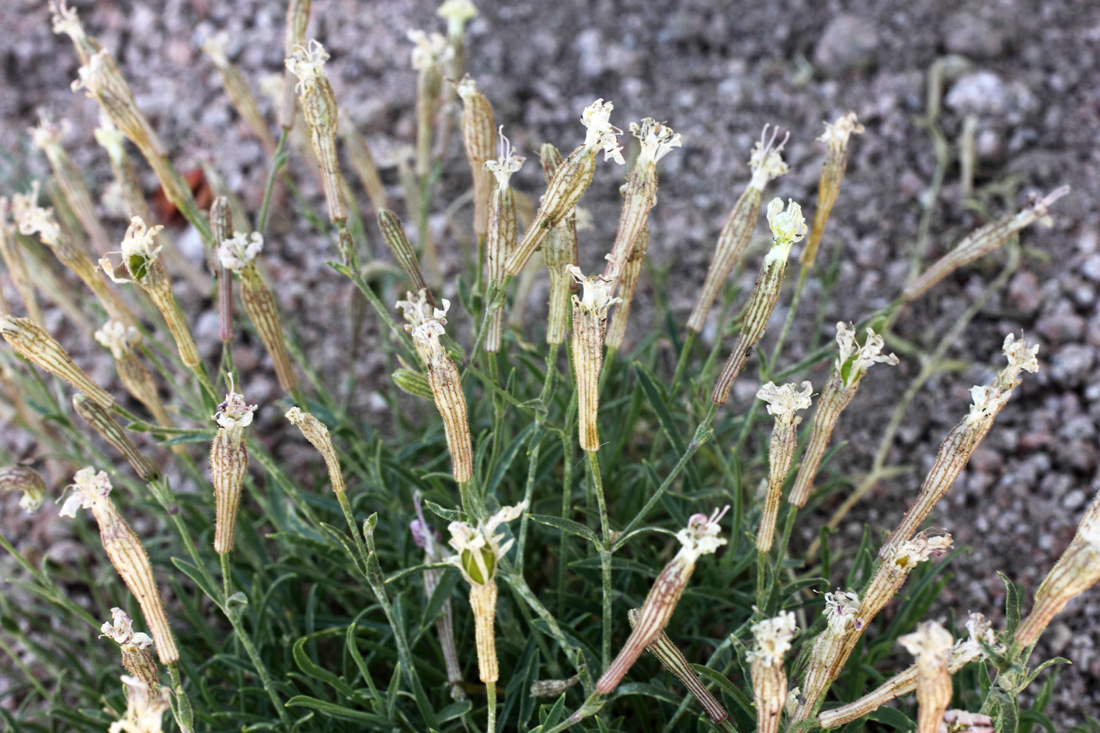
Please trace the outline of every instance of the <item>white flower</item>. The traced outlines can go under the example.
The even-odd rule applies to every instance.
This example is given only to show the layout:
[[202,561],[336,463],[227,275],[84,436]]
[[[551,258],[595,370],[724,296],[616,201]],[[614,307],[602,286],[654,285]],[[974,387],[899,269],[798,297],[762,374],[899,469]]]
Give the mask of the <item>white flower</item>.
[[471,0],[445,0],[436,11],[436,15],[447,20],[449,33],[453,34],[452,30],[460,32],[466,23],[478,15],[478,10]]
[[94,336],[95,340],[110,351],[115,359],[121,359],[128,355],[136,344],[140,343],[142,337],[136,328],[118,320],[109,320],[105,325],[95,331]]
[[841,151],[845,149],[852,134],[860,134],[864,132],[864,127],[858,123],[857,116],[853,111],[839,118],[832,124],[825,122],[826,132],[821,135],[818,140],[827,144],[831,150]]
[[800,386],[793,383],[777,386],[772,381],[764,385],[758,390],[757,397],[767,403],[767,411],[779,421],[783,420],[797,424],[794,415],[796,411],[809,408],[811,404],[811,398],[813,390],[812,385],[809,381],[803,381]]
[[509,507],[503,507],[486,522],[480,523],[475,527],[465,522],[451,522],[448,527],[451,535],[449,545],[457,552],[447,560],[457,566],[467,582],[476,585],[487,583],[494,577],[498,562],[510,549],[515,540],[505,540],[506,535],[495,533],[500,526],[519,517],[526,508],[526,500],[519,504]]
[[253,420],[253,413],[258,409],[258,405],[247,405],[243,395],[234,391],[232,375],[228,375],[229,389],[225,401],[218,406],[218,411],[210,418],[216,421],[220,428],[227,430],[239,430],[250,425]]
[[773,248],[785,246],[789,252],[789,245],[800,241],[806,236],[807,226],[799,204],[789,198],[786,210],[784,210],[782,199],[776,197],[769,204],[767,210],[767,218],[774,238]]
[[1039,367],[1037,356],[1039,349],[1039,344],[1031,344],[1022,339],[1017,342],[1014,334],[1009,333],[1004,340],[1002,351],[1009,364],[998,374],[998,385],[1003,389],[1011,389],[1016,385],[1020,372],[1036,373]]
[[426,347],[438,346],[438,338],[445,333],[444,327],[447,323],[446,316],[450,306],[450,300],[442,299],[443,308],[433,308],[427,300],[426,290],[421,289],[415,299],[411,292],[406,292],[406,300],[398,301],[395,306],[403,310],[406,323],[405,328],[419,345]]
[[229,37],[225,31],[208,36],[201,44],[201,50],[207,54],[217,68],[223,69],[229,66],[229,61],[226,53],[226,49],[228,45]]
[[169,708],[169,690],[164,687],[159,687],[155,690],[150,689],[148,685],[136,678],[124,675],[120,679],[126,689],[127,701],[127,709],[122,719],[112,724],[109,729],[109,733],[161,733],[163,715]]
[[721,530],[720,521],[729,509],[728,505],[719,510],[715,510],[709,517],[705,514],[699,513],[689,517],[688,526],[678,532],[676,536],[682,546],[677,555],[692,565],[702,555],[715,553],[718,548],[728,543],[726,539],[718,536]]
[[263,235],[258,232],[252,232],[248,234],[236,231],[233,236],[220,244],[217,253],[221,266],[236,273],[253,262],[262,250],[264,245]]
[[453,57],[454,50],[449,45],[443,35],[435,32],[428,34],[421,30],[409,30],[406,38],[414,44],[411,54],[411,63],[414,70],[421,71],[426,71],[437,65],[449,62]]
[[850,626],[854,626],[857,620],[860,607],[860,602],[857,594],[850,591],[838,591],[825,594],[825,613],[829,629],[835,633],[843,632]]
[[773,147],[778,134],[778,127],[774,128],[771,138],[767,138],[768,125],[764,125],[761,140],[756,143],[751,154],[749,164],[752,171],[752,178],[749,187],[762,191],[768,182],[786,173],[788,169],[787,164],[782,160],[781,153],[789,137],[789,131],[777,146]]
[[133,216],[121,244],[121,252],[124,258],[128,259],[135,256],[151,260],[155,260],[161,248],[154,244],[156,235],[164,228],[160,225],[149,227],[139,216]]
[[101,49],[90,57],[86,63],[78,68],[78,79],[71,83],[71,91],[76,92],[84,89],[87,96],[92,97],[108,89],[111,81],[110,68],[111,64],[110,55],[106,49]]
[[493,173],[497,181],[498,188],[504,189],[508,188],[511,175],[518,171],[525,161],[525,157],[515,155],[509,139],[503,133],[503,126],[499,127],[499,156],[497,160],[487,160],[483,167]]
[[132,626],[132,620],[121,608],[115,607],[111,609],[112,621],[101,626],[102,635],[106,636],[121,645],[131,643],[135,636]]
[[611,296],[614,285],[612,280],[601,275],[585,276],[580,268],[575,265],[569,265],[566,269],[576,282],[582,286],[582,295],[580,299],[573,297],[582,309],[590,312],[601,313],[606,313],[607,309],[616,304],[622,302],[621,298]]
[[113,487],[106,472],[101,471],[97,473],[93,467],[86,467],[77,471],[74,477],[74,483],[69,486],[72,492],[65,500],[59,513],[63,517],[75,517],[76,511],[81,508],[90,509],[107,499]]
[[930,662],[938,658],[942,659],[954,642],[951,634],[938,623],[929,621],[920,623],[917,630],[898,639],[899,643],[911,654],[917,657],[918,662],[925,661]]
[[610,114],[614,107],[612,102],[604,102],[602,98],[597,100],[583,111],[581,120],[587,130],[584,146],[590,149],[602,149],[605,155],[604,160],[611,158],[620,165],[625,163],[621,153],[621,148],[618,143],[617,136],[622,134],[621,130],[611,125],[609,121]]
[[100,125],[94,129],[94,136],[98,144],[106,150],[111,158],[116,160],[122,157],[125,138],[123,134],[114,124],[108,115],[101,108],[100,115]]
[[836,339],[839,347],[839,354],[835,362],[836,372],[843,374],[844,365],[851,361],[845,384],[849,386],[858,381],[873,363],[899,364],[899,360],[893,353],[883,356],[884,339],[870,328],[866,328],[866,339],[863,346],[856,345],[854,328],[851,323],[838,322]]
[[763,620],[753,625],[752,630],[755,640],[755,650],[749,653],[750,662],[760,661],[767,666],[781,664],[784,656],[791,646],[791,642],[798,631],[794,614],[790,612],[780,612],[778,616],[770,619]]
[[641,123],[630,123],[630,133],[641,142],[641,150],[637,162],[639,166],[648,163],[656,163],[673,149],[682,146],[682,136],[663,124],[658,123],[652,118],[644,118]]
[[33,234],[38,233],[42,242],[50,246],[54,246],[60,241],[61,233],[60,226],[53,214],[52,208],[42,208],[37,206],[37,202],[40,185],[38,180],[32,181],[30,194],[25,195],[17,194],[12,197],[11,208],[13,218],[20,233],[28,236]]
[[892,562],[902,568],[911,568],[918,564],[927,560],[934,555],[939,555],[949,550],[953,541],[951,534],[931,536],[926,531],[919,534],[912,539],[898,545],[892,556]]
[[61,130],[60,126],[50,121],[49,118],[40,112],[39,123],[29,130],[32,139],[32,143],[38,148],[45,151],[48,147],[58,145],[60,142]]
[[1011,396],[1011,388],[1003,390],[996,385],[979,385],[971,388],[970,392],[973,404],[971,406],[970,411],[965,419],[970,423],[980,422],[993,417],[1006,405]]
[[298,94],[303,94],[312,89],[317,85],[319,77],[324,77],[324,64],[330,57],[322,44],[315,39],[311,39],[306,46],[296,45],[293,49],[292,55],[285,60],[285,68],[299,79],[296,89]]

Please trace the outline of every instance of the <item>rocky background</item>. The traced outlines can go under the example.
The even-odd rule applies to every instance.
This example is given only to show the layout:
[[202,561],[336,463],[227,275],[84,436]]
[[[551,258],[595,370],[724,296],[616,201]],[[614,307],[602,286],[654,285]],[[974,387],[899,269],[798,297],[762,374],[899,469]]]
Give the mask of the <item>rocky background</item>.
[[[769,188],[769,194],[793,197],[811,210],[823,153],[822,122],[854,109],[868,130],[852,142],[847,180],[824,240],[819,268],[837,262],[837,284],[824,308],[822,339],[831,339],[836,320],[856,320],[892,301],[906,281],[923,206],[931,203],[930,256],[937,256],[978,225],[1066,182],[1074,191],[1054,206],[1054,228],[1027,230],[1021,268],[947,354],[959,368],[936,376],[923,388],[903,424],[888,462],[913,468],[900,478],[878,484],[833,543],[853,548],[864,526],[892,527],[917,489],[942,437],[967,409],[969,386],[987,381],[1001,364],[1000,343],[1007,331],[1022,331],[1041,343],[1039,376],[1028,376],[934,519],[972,550],[957,561],[942,609],[994,611],[1004,602],[998,569],[1032,590],[1069,541],[1082,509],[1099,488],[1097,430],[1100,421],[1100,208],[1100,4],[1062,0],[871,1],[677,2],[557,0],[482,3],[469,29],[467,67],[494,104],[497,120],[530,160],[512,184],[535,197],[542,191],[536,149],[546,140],[567,151],[582,140],[579,112],[597,96],[615,101],[614,123],[655,116],[683,134],[684,147],[663,160],[649,256],[655,272],[668,273],[660,292],[684,321],[709,262],[717,232],[748,178],[747,155],[765,122],[791,130],[786,156],[792,171]],[[90,32],[112,50],[181,170],[194,170],[207,157],[252,211],[258,206],[266,173],[266,152],[228,105],[218,74],[197,45],[214,31],[229,32],[229,56],[248,77],[269,120],[274,106],[261,91],[265,77],[282,73],[284,2],[273,0],[76,1]],[[415,72],[410,68],[407,29],[441,29],[431,1],[314,0],[311,31],[333,55],[328,68],[341,106],[372,144],[395,208],[404,210],[394,162],[415,136]],[[40,111],[69,123],[64,142],[97,194],[109,178],[106,158],[92,140],[96,105],[68,90],[78,65],[70,42],[51,33],[44,1],[12,0],[1,4],[0,195],[22,188],[49,169],[24,132]],[[265,255],[285,307],[323,372],[347,369],[343,339],[332,338],[331,316],[343,324],[349,286],[323,263],[334,255],[323,237],[289,204],[275,211]],[[1062,669],[1050,710],[1059,730],[1100,709],[1100,589],[1092,589],[1057,618],[1035,656],[1066,655],[1074,666]],[[838,429],[850,443],[833,466],[857,473],[867,468],[889,414],[920,364],[906,356],[898,368],[875,367]],[[897,333],[928,350],[999,270],[1004,254],[996,254],[954,274],[902,316]],[[602,163],[585,202],[595,225],[582,239],[582,268],[594,268],[608,248],[616,226],[621,169]],[[927,199],[936,164],[934,144],[924,124],[931,66],[945,69],[940,124],[950,156],[941,196]],[[66,529],[54,527],[50,509],[29,534],[13,497],[3,497],[0,531],[64,557]],[[450,227],[438,205],[433,220],[450,288],[468,245],[468,207]],[[50,325],[94,376],[113,384],[113,368],[91,339],[52,312]],[[271,367],[259,347],[238,355],[252,402],[277,396]],[[985,211],[967,204],[957,162],[964,118],[976,118],[974,195]],[[810,342],[822,287],[811,278],[786,358],[797,360]],[[200,344],[217,345],[217,322],[210,298],[181,284]],[[380,359],[367,353],[356,365],[364,388],[353,397],[374,422],[385,423],[369,387],[385,378]],[[468,170],[454,139],[440,197],[447,203],[467,188]],[[637,339],[656,296],[653,280],[644,275],[629,337]],[[303,190],[321,212],[319,190],[300,155],[290,162]],[[2,439],[18,458],[36,455],[33,441],[6,428]],[[757,386],[746,373],[727,409],[744,410]],[[756,243],[740,279],[749,288],[763,248]],[[173,232],[196,263],[202,259],[194,234]],[[527,313],[541,320],[545,294],[536,287]],[[805,520],[804,540],[815,536],[823,516]],[[111,232],[120,239],[126,222],[115,216]],[[772,336],[784,317],[787,297],[776,314]],[[369,315],[366,338],[378,334]]]

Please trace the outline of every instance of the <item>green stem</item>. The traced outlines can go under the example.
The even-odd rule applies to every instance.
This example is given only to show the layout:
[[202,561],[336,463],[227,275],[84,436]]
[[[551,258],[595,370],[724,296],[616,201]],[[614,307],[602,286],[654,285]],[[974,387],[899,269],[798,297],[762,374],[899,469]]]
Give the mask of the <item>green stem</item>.
[[487,725],[487,733],[495,733],[496,723],[496,707],[497,703],[496,688],[496,684],[493,680],[486,683],[487,702],[488,706]]
[[223,597],[227,602],[231,594],[231,570],[228,553],[220,553],[219,558],[222,575],[223,589]]
[[190,733],[194,730],[193,721],[193,710],[190,700],[183,688],[177,662],[167,664],[171,682],[172,690],[176,703],[173,713],[177,723],[184,733]]
[[678,390],[679,384],[691,354],[692,348],[698,335],[695,331],[689,329],[688,333],[681,350],[669,393],[671,395],[675,395]]
[[272,161],[265,186],[262,204],[256,220],[255,230],[262,234],[265,229],[268,217],[276,179],[286,159],[285,149],[288,141],[288,129],[282,129],[275,151],[272,156]]
[[610,526],[601,474],[596,451],[587,451],[589,478],[596,495],[599,508],[602,542],[599,550],[600,554],[603,596],[602,601],[603,610],[602,617],[602,664],[606,669],[611,663],[612,593],[612,579],[611,570],[612,546]]

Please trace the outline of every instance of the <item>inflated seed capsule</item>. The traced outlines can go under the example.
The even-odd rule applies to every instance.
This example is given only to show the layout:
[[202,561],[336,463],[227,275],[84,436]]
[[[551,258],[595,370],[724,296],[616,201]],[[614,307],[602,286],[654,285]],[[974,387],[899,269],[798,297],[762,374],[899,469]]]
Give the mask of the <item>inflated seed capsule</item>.
[[231,380],[229,392],[213,418],[219,426],[211,447],[210,460],[213,491],[216,505],[216,520],[214,546],[216,552],[223,555],[233,549],[236,518],[248,465],[248,456],[243,430],[251,424],[257,405],[246,405],[243,395],[234,392]]
[[762,385],[756,396],[767,403],[767,412],[775,417],[775,421],[769,444],[769,480],[765,503],[756,540],[756,547],[759,552],[767,552],[772,548],[776,521],[783,485],[790,467],[797,441],[797,427],[801,421],[801,417],[796,417],[795,413],[810,406],[813,389],[810,382],[804,381],[801,386],[791,383],[779,387],[772,382]]
[[133,530],[118,512],[109,496],[112,486],[109,478],[104,471],[97,472],[91,467],[84,467],[75,474],[70,496],[66,499],[60,511],[61,516],[74,517],[78,508],[90,509],[98,524],[103,546],[115,569],[138,602],[155,643],[157,654],[162,664],[170,664],[178,661],[179,655],[147,554]]
[[707,316],[717,296],[733,268],[740,260],[750,239],[759,217],[763,190],[769,181],[787,172],[787,166],[780,155],[789,134],[778,145],[774,145],[779,129],[774,129],[770,140],[765,136],[769,126],[765,126],[761,140],[754,146],[749,164],[753,174],[750,182],[737,201],[719,235],[713,259],[687,325],[693,331],[699,333],[703,330]]
[[[175,297],[167,270],[159,259],[161,248],[155,241],[156,234],[164,227],[160,225],[149,228],[141,218],[134,216],[131,221],[121,245],[122,264],[131,277],[148,295],[160,312],[176,344],[181,361],[186,366],[193,369],[201,365],[201,357],[190,331],[188,321]],[[100,266],[112,279],[125,283],[125,278],[118,278],[114,275],[115,267],[107,256],[100,260]]]
[[[490,198],[488,232],[486,242],[489,287],[501,287],[505,278],[504,263],[515,247],[517,232],[517,218],[514,194],[510,186],[510,176],[520,169],[526,158],[514,154],[510,141],[505,136],[500,128],[500,153],[498,158],[485,163],[485,168],[495,177],[495,184]],[[490,314],[484,347],[487,352],[499,352],[502,339],[504,308],[497,308]]]
[[[549,313],[546,340],[548,344],[561,344],[569,331],[570,313],[570,298],[573,285],[573,279],[567,268],[577,265],[577,242],[575,209],[561,217],[559,222],[546,236],[542,249],[549,276]],[[563,161],[561,155],[553,145],[546,143],[541,147],[540,154],[544,176],[548,184]]]
[[112,620],[101,625],[101,634],[120,645],[122,663],[129,673],[152,689],[159,687],[159,672],[152,652],[153,640],[147,634],[133,631],[132,620],[122,609],[115,607],[111,609]]
[[784,656],[790,648],[792,640],[798,631],[793,612],[780,612],[778,616],[755,623],[752,628],[755,640],[754,649],[747,655],[751,665],[751,673],[757,718],[757,733],[777,733],[781,716],[787,697],[787,678],[784,669]]
[[920,623],[916,631],[899,638],[899,643],[915,656],[917,670],[916,689],[919,706],[917,733],[938,733],[952,697],[952,685],[948,662],[949,654],[953,641],[951,634],[938,623],[929,621]]
[[0,315],[0,334],[20,355],[44,370],[66,381],[78,390],[85,393],[103,407],[109,409],[114,405],[114,398],[95,382],[75,364],[64,348],[43,329],[27,318],[20,318],[8,315]]
[[431,306],[435,307],[436,301],[427,284],[415,252],[409,242],[404,228],[398,216],[392,211],[384,209],[378,212],[377,219],[378,225],[383,237],[395,259],[409,278],[416,292],[424,290]]
[[105,409],[82,393],[73,396],[72,402],[75,412],[105,440],[122,454],[143,481],[151,481],[159,476],[159,471],[141,452],[122,428]]
[[581,120],[587,129],[585,143],[574,150],[556,169],[534,219],[525,233],[521,241],[505,264],[505,271],[510,275],[518,275],[550,231],[570,212],[591,183],[595,168],[595,155],[602,150],[605,154],[605,160],[610,157],[620,164],[624,164],[617,138],[622,133],[610,124],[609,117],[614,107],[613,103],[599,99],[584,110]]
[[249,234],[237,232],[234,236],[222,242],[218,248],[218,255],[221,266],[227,270],[238,273],[241,286],[241,299],[247,313],[272,361],[280,386],[284,391],[291,392],[297,387],[297,377],[290,360],[274,294],[263,278],[256,264],[256,259],[263,249],[263,237],[257,231]]
[[483,237],[487,235],[490,197],[493,187],[493,175],[484,165],[494,157],[494,137],[496,129],[492,107],[489,101],[477,88],[473,79],[467,75],[457,86],[457,92],[463,103],[462,126],[463,143],[473,179],[474,199],[474,210],[473,231],[476,236]]
[[787,266],[787,262],[791,246],[806,235],[806,225],[799,205],[791,199],[785,211],[781,199],[775,197],[768,206],[767,215],[773,237],[773,244],[765,258],[759,275],[745,307],[742,327],[737,343],[716,383],[711,396],[712,401],[717,404],[725,404],[735,381],[743,369],[750,353],[764,334],[767,324],[778,301]]
[[406,329],[412,336],[415,347],[428,372],[427,377],[433,399],[444,425],[445,436],[452,459],[452,474],[457,483],[469,482],[473,474],[473,455],[466,400],[462,388],[459,371],[440,341],[445,332],[446,315],[450,302],[443,298],[443,309],[434,308],[427,302],[426,291],[421,290],[417,296],[407,292],[406,299],[395,304],[404,311]]
[[[729,717],[729,713],[704,685],[683,654],[663,630],[657,636],[646,648],[697,699],[713,723],[717,725]],[[633,608],[627,614],[632,629],[637,625],[641,609]]]
[[848,143],[851,135],[864,133],[864,127],[858,123],[856,113],[850,112],[837,119],[835,123],[825,123],[826,131],[818,140],[827,144],[826,158],[819,180],[818,197],[811,228],[800,257],[800,263],[805,271],[813,266],[823,233],[832,209],[837,200],[846,169],[848,156]]
[[500,678],[495,643],[494,627],[497,593],[495,578],[500,559],[509,551],[515,540],[510,539],[502,543],[505,535],[496,532],[501,525],[519,517],[526,508],[526,501],[517,505],[503,508],[483,523],[478,523],[476,527],[464,522],[450,522],[449,529],[451,536],[449,543],[456,553],[447,560],[456,566],[470,586],[469,600],[475,619],[475,634],[480,680],[484,683],[494,683]]
[[788,498],[792,505],[800,507],[805,505],[839,417],[855,396],[861,380],[871,365],[878,362],[895,365],[899,362],[895,354],[883,355],[884,339],[868,327],[866,339],[862,347],[856,343],[854,326],[838,321],[836,338],[839,346],[839,352],[828,380],[817,401],[809,438],[801,459],[801,464]]
[[1042,199],[1036,200],[1017,214],[1001,217],[981,227],[970,234],[905,288],[901,296],[904,301],[909,302],[921,296],[953,271],[999,248],[1013,235],[1035,222],[1039,222],[1047,226],[1051,225],[1049,206],[1070,191],[1070,186],[1061,186]]
[[584,451],[595,451],[599,450],[598,424],[599,380],[603,362],[603,347],[609,308],[621,300],[611,296],[613,284],[602,275],[584,276],[579,267],[569,266],[569,271],[582,288],[582,297],[572,296],[573,316],[572,354],[575,380],[577,388],[578,432],[580,445]]
[[679,552],[665,567],[654,582],[636,618],[632,631],[619,653],[597,682],[596,691],[603,695],[611,694],[644,650],[655,641],[669,622],[677,604],[693,572],[695,564],[701,556],[713,553],[728,542],[719,536],[720,522],[728,507],[714,511],[711,515],[697,514],[690,517],[686,528],[676,534],[681,546]]
[[0,468],[0,494],[19,490],[22,494],[19,504],[22,509],[29,513],[35,513],[44,501],[46,487],[43,479],[37,472],[27,466],[13,465]]
[[338,126],[338,112],[334,91],[324,71],[324,65],[329,55],[321,44],[313,38],[307,45],[297,45],[285,61],[286,68],[299,79],[296,89],[301,105],[303,116],[310,131],[310,138],[319,166],[330,220],[334,223],[344,222],[347,218],[347,210],[337,156],[336,137]]
[[1020,383],[1019,374],[1024,371],[1034,374],[1038,369],[1037,353],[1039,347],[1021,340],[1017,342],[1013,333],[1005,338],[1002,350],[1009,364],[1000,371],[991,385],[976,386],[971,389],[973,403],[967,416],[948,433],[939,450],[936,458],[923,483],[917,498],[889,539],[880,550],[880,557],[885,558],[899,545],[913,536],[938,502],[952,486],[976,449],[991,428],[996,416],[1009,400],[1015,387]]

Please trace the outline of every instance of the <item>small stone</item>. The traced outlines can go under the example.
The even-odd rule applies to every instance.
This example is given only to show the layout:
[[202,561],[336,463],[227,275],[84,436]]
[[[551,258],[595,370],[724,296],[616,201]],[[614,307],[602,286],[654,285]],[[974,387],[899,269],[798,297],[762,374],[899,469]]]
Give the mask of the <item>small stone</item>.
[[826,27],[814,51],[813,61],[827,76],[836,76],[851,71],[863,69],[871,64],[879,42],[878,29],[872,21],[863,17],[846,14],[842,14],[835,17]]
[[1086,324],[1085,319],[1071,310],[1067,304],[1060,308],[1055,312],[1040,319],[1035,327],[1043,337],[1050,341],[1057,343],[1063,343],[1075,341],[1080,341],[1084,333]]
[[1051,377],[1057,383],[1072,387],[1079,385],[1093,365],[1095,357],[1092,349],[1085,344],[1071,343],[1061,348],[1056,352],[1051,360]]
[[999,56],[1006,46],[1006,38],[1004,32],[989,20],[969,11],[964,10],[952,14],[946,18],[944,25],[944,44],[950,52],[978,58],[991,58]]
[[1009,97],[1007,87],[998,75],[989,71],[977,71],[963,75],[952,87],[944,99],[947,107],[961,114],[998,115],[1003,114],[1008,105]]
[[1015,274],[1009,284],[1008,293],[1012,303],[1022,314],[1030,314],[1035,312],[1042,303],[1042,295],[1036,275],[1028,271],[1022,271]]

